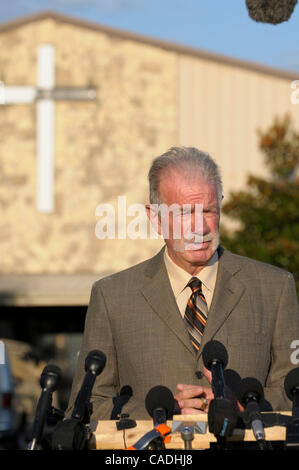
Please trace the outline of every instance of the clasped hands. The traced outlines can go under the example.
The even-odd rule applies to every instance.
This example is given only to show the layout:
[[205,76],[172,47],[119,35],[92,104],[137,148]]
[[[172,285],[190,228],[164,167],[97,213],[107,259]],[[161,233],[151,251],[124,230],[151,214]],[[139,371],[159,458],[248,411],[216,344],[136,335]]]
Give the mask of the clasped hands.
[[[196,414],[207,413],[209,408],[210,402],[214,399],[214,395],[211,387],[204,387],[195,385],[181,384],[177,384],[177,388],[178,392],[174,397],[178,404],[180,408],[182,414]],[[239,410],[244,412],[244,409],[237,399],[232,391],[226,386],[226,394],[227,398],[233,401],[237,404]],[[211,385],[212,382],[212,376],[211,372],[204,367],[203,372],[204,376],[205,376]]]

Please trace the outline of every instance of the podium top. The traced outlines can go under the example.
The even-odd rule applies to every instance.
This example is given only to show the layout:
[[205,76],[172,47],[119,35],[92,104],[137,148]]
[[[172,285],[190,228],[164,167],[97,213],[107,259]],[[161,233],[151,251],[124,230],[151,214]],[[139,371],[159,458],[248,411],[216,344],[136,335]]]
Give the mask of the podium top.
[[[91,423],[92,429],[92,436],[90,440],[90,448],[98,450],[110,450],[115,449],[121,450],[134,445],[140,438],[153,429],[153,424],[152,420],[135,420],[136,426],[132,428],[118,431],[117,426],[118,420],[106,420]],[[169,435],[165,444],[165,449],[184,449],[184,442],[181,436],[181,431],[180,424],[194,427],[194,437],[192,444],[192,449],[208,449],[212,443],[217,441],[214,435],[208,431],[208,414],[200,414],[198,415],[175,415],[172,420],[166,423],[172,431]],[[285,425],[279,423],[287,422],[292,413],[288,411],[286,412],[272,412],[262,413],[263,420],[270,423],[272,419],[273,425],[265,424],[265,437],[266,441],[285,441],[286,437],[286,429]],[[239,428],[235,428],[233,435],[226,440],[236,442],[247,441],[245,442],[256,441],[251,429]]]

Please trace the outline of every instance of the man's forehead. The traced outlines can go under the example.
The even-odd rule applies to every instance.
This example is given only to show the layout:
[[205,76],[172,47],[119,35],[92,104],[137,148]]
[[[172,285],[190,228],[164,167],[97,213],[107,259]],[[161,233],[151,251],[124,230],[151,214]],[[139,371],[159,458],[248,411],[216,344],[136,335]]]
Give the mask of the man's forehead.
[[187,199],[189,203],[196,203],[196,200],[202,198],[212,200],[216,193],[216,185],[213,181],[208,181],[199,173],[195,174],[185,173],[176,170],[172,170],[161,178],[159,188],[160,195],[172,199],[177,199],[178,203],[182,203],[185,198]]

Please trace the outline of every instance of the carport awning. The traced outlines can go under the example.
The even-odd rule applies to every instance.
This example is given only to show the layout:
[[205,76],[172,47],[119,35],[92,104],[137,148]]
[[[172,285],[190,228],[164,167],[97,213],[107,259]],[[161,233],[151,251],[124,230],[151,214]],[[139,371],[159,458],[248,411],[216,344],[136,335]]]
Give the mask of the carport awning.
[[72,275],[54,274],[43,274],[39,275],[4,275],[0,276],[0,306],[60,306],[77,306],[88,305],[92,286],[95,281],[105,276],[105,274],[76,274]]

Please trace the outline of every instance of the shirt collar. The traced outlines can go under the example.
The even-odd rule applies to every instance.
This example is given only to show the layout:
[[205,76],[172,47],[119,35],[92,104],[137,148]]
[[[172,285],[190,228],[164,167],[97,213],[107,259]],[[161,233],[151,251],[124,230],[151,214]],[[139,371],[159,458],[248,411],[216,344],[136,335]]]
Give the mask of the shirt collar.
[[[171,285],[175,298],[185,289],[189,281],[192,276],[186,271],[182,268],[173,262],[173,260],[169,257],[166,246],[164,253],[164,260],[165,264],[168,274]],[[208,290],[212,292],[214,288],[216,280],[218,265],[218,254],[216,249],[214,254],[205,267],[200,271],[196,277],[201,280],[203,284]]]

